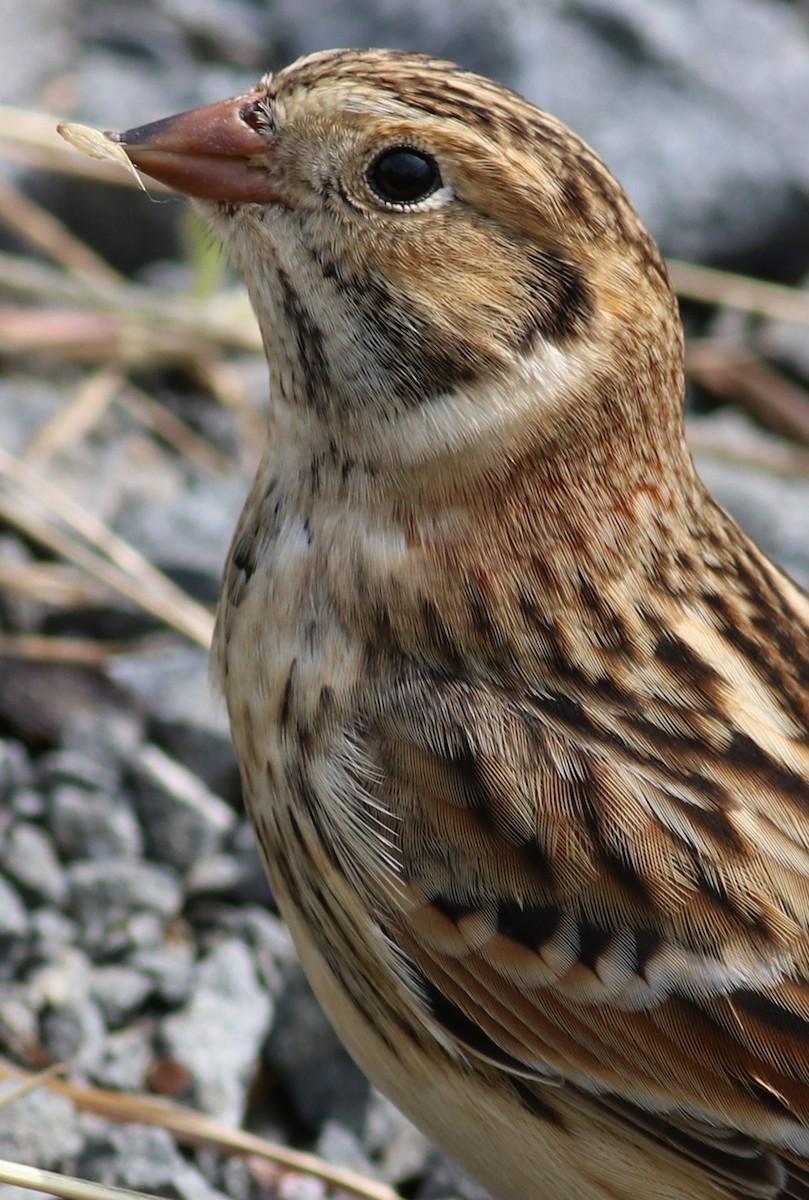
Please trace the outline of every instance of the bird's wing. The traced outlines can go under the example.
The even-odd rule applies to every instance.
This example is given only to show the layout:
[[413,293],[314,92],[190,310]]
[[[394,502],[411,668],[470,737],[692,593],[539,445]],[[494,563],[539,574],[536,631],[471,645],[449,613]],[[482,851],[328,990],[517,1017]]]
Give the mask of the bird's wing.
[[717,753],[701,774],[685,738],[664,757],[623,738],[598,737],[574,709],[445,675],[421,689],[410,684],[390,698],[367,730],[378,801],[396,813],[395,828],[403,895],[387,931],[406,954],[437,1024],[466,1049],[533,1085],[561,1080],[618,1122],[669,1144],[744,1197],[809,1197],[809,1179],[798,1164],[809,1155],[809,790],[795,775],[770,771],[750,753],[740,764]]

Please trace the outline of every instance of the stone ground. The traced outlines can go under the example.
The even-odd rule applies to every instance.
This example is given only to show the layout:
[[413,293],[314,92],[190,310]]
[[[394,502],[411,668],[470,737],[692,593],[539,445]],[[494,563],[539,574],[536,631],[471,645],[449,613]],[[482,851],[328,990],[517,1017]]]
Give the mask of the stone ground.
[[[418,1200],[483,1200],[482,1194],[367,1085],[339,1046],[310,995],[269,895],[240,804],[237,776],[222,711],[207,691],[205,654],[169,635],[148,654],[119,655],[103,672],[68,665],[0,662],[0,1050],[26,1068],[65,1061],[74,1080],[126,1091],[150,1090],[373,1174]],[[0,0],[0,102],[42,107],[105,127],[124,127],[242,90],[258,73],[311,49],[345,44],[388,44],[440,53],[501,78],[573,123],[613,165],[668,253],[796,284],[809,268],[809,10],[803,4],[760,0],[563,0],[533,5],[507,0],[456,2],[324,0],[149,0],[135,7],[104,0]],[[48,465],[49,476],[207,604],[213,601],[228,540],[252,465],[231,419],[187,374],[154,369],[135,380],[211,441],[229,468],[214,471],[163,449],[123,406],[112,406],[85,437],[69,444]],[[42,1090],[0,1110],[0,1156],[187,1200],[322,1199],[324,1186],[303,1176],[281,1176],[269,1190],[246,1164],[208,1152],[184,1150],[159,1128],[120,1126],[76,1112],[65,1099]],[[804,584],[809,583],[809,486],[805,457],[733,410],[718,411],[696,391],[692,429],[703,476],[747,529]],[[141,280],[183,281],[181,207],[51,176],[27,175],[22,184],[118,266]],[[9,354],[0,365],[0,446],[18,453],[86,379],[83,366]],[[139,612],[86,588],[85,599],[70,606],[13,591],[0,593],[0,626],[6,631],[127,640],[154,629]],[[802,330],[759,319],[729,330],[801,384],[809,374]],[[228,365],[256,415],[264,404],[264,364],[238,355]],[[31,542],[0,526],[0,564],[36,565],[40,555]],[[694,307],[686,313],[692,333],[727,336],[729,323]]]

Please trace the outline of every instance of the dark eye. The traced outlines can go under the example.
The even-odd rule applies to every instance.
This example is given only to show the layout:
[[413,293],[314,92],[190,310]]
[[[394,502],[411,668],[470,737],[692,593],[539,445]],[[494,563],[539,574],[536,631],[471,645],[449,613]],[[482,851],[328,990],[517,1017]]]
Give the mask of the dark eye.
[[439,188],[442,182],[437,163],[428,153],[408,147],[396,147],[384,151],[375,158],[368,170],[368,179],[371,187],[378,196],[389,203],[413,203],[424,199]]

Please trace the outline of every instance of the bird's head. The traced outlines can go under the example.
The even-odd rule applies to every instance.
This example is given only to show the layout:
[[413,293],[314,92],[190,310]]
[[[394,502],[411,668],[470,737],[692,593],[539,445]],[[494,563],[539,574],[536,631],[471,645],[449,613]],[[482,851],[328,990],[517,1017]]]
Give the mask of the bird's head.
[[308,428],[352,447],[382,468],[492,450],[500,442],[509,459],[523,446],[606,436],[663,442],[680,439],[681,351],[677,309],[658,251],[618,184],[591,150],[559,122],[501,86],[439,60],[387,51],[332,51],[304,58],[244,95],[115,136],[139,169],[196,198],[247,283],[268,352],[275,403],[298,413]]

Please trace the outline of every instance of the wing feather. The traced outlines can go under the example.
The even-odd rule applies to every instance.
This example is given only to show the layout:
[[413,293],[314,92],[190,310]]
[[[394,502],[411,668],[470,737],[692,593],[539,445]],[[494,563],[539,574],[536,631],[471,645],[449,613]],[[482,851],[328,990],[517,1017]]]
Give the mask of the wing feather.
[[737,771],[730,786],[722,763],[701,781],[692,770],[680,777],[618,742],[608,746],[549,718],[543,707],[450,679],[421,697],[405,688],[365,732],[380,802],[396,812],[397,856],[409,903],[388,916],[386,930],[410,962],[434,1018],[466,1051],[543,1087],[552,1079],[580,1095],[582,1103],[704,1165],[712,1178],[744,1197],[808,1197],[809,1177],[801,1160],[809,1157],[809,883],[806,828],[796,836],[794,791],[786,804],[764,771],[747,778],[742,802]]

